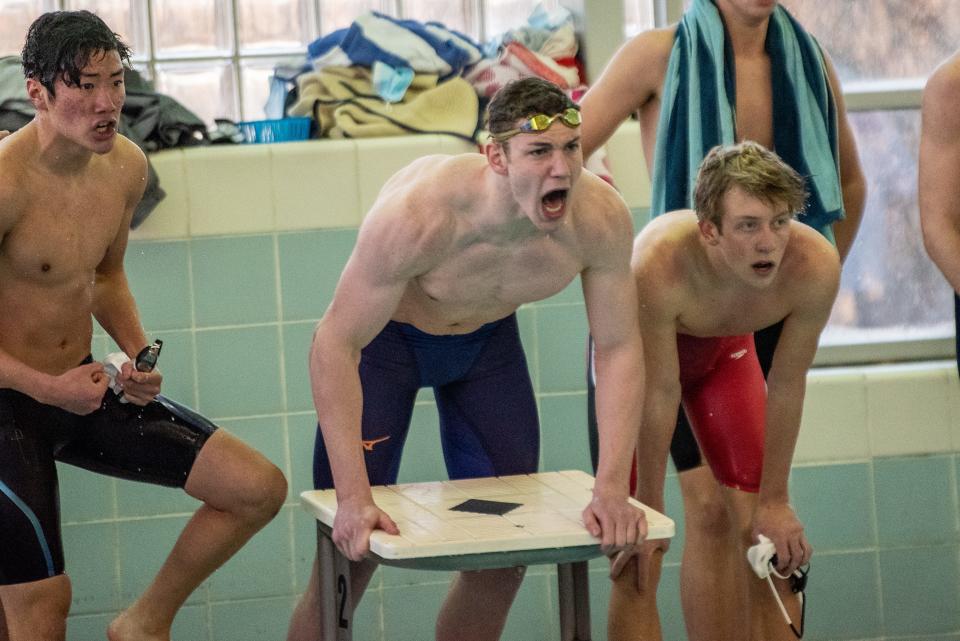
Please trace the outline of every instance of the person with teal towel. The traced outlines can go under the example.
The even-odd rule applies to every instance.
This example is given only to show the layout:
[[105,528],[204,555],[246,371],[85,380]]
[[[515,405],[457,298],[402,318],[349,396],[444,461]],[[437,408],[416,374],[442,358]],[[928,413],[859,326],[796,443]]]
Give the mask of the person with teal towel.
[[960,51],[957,51],[940,65],[931,75],[923,92],[918,191],[920,215],[925,246],[929,255],[944,275],[954,291],[957,345],[957,364],[960,371],[960,298],[957,294],[960,290],[960,212],[957,207],[960,200],[960,114],[956,107],[960,98]]
[[[653,183],[652,216],[692,206],[692,187],[700,161],[714,145],[753,140],[773,150],[810,182],[810,197],[800,221],[809,224],[835,243],[842,259],[850,252],[865,202],[866,185],[833,64],[820,46],[785,9],[772,0],[694,0],[678,24],[642,33],[623,45],[581,103],[584,115],[583,149],[585,158],[603,144],[629,115],[638,113],[644,152]],[[735,606],[729,586],[744,561],[734,554],[733,519],[718,484],[703,462],[684,413],[680,411],[671,449],[684,501],[684,543],[680,582],[685,624],[690,641],[746,638],[735,622]],[[644,639],[659,639],[660,629],[656,606],[656,579],[638,588],[622,578],[614,583],[611,607],[611,630],[624,618],[638,619],[647,627]],[[769,372],[782,323],[754,334],[763,374]],[[667,543],[657,542],[648,552],[662,558]],[[621,598],[635,605],[618,607]]]

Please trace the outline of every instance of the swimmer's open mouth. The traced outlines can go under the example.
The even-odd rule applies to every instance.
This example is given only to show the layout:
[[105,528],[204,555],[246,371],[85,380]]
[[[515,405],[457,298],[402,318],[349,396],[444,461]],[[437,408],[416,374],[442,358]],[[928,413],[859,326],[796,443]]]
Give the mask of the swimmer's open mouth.
[[109,121],[103,121],[96,123],[95,128],[96,131],[101,134],[112,133],[116,128],[116,120],[111,120]]
[[756,271],[764,273],[771,271],[774,267],[774,263],[770,261],[760,261],[752,264],[752,268]]
[[564,210],[568,193],[568,189],[559,189],[548,192],[542,199],[542,203],[544,212],[547,217],[552,218],[561,216]]

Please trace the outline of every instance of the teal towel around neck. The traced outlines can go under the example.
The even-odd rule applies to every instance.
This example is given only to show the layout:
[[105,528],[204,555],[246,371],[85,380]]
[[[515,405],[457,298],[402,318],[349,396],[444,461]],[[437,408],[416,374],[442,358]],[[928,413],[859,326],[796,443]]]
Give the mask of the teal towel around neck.
[[[719,12],[711,0],[694,0],[678,25],[664,83],[655,150],[651,216],[692,207],[692,192],[699,164],[713,146],[736,143],[735,76],[733,53]],[[784,8],[778,5],[771,16],[765,45],[771,64],[774,148],[778,155],[806,179],[810,197],[799,219],[833,240],[830,225],[844,216],[839,174],[838,135],[836,104],[827,78],[823,54],[818,44]]]

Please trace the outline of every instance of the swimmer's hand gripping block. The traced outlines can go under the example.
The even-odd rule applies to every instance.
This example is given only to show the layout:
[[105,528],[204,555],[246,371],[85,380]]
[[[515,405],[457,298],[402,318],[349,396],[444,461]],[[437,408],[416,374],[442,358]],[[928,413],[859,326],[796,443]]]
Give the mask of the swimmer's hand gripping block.
[[[581,519],[582,511],[592,499],[593,477],[581,471],[565,471],[534,474],[372,487],[375,503],[396,521],[401,535],[391,535],[379,530],[372,532],[370,539],[370,551],[384,561],[421,558],[594,546],[599,557],[599,541],[586,530]],[[335,490],[314,490],[301,493],[301,504],[322,524],[332,527],[337,507]],[[632,504],[645,510],[649,539],[671,538],[676,528],[671,519],[631,499]],[[452,509],[471,499],[516,503],[517,507],[501,515],[464,512]]]

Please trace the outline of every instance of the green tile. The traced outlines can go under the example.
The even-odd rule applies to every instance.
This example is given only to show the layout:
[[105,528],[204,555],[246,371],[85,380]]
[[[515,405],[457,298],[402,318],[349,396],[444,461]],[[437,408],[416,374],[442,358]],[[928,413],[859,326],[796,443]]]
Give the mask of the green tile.
[[650,209],[647,207],[638,207],[636,208],[631,208],[631,216],[635,233],[639,233],[642,229],[650,220]]
[[193,331],[162,331],[154,332],[148,329],[147,336],[151,339],[161,339],[164,343],[158,363],[158,367],[163,375],[162,393],[166,396],[190,407],[196,407],[195,362],[195,347]]
[[592,474],[587,429],[586,393],[541,396],[540,401],[541,469],[547,471],[576,469]]
[[958,545],[886,550],[880,551],[880,565],[885,632],[889,635],[923,634],[955,632],[960,626],[960,604],[957,587],[960,582],[960,569],[958,565]]
[[811,565],[811,571],[807,589],[808,605],[806,624],[810,640],[863,639],[882,635],[882,622],[880,610],[879,583],[877,556],[876,552],[856,553],[822,554],[815,552]]
[[[589,575],[589,590],[592,640],[597,641],[607,641],[608,610],[612,583],[609,578],[609,563],[604,559],[600,559],[603,565],[594,570],[592,561]],[[554,578],[553,590],[556,595],[556,579]]]
[[274,256],[274,241],[272,236],[262,235],[224,238],[194,239],[191,245],[193,288],[196,325],[200,327],[245,324],[275,321],[278,317],[278,307],[276,294],[276,268]]
[[328,230],[282,234],[278,235],[283,319],[288,321],[295,320],[316,320],[320,318],[333,296],[333,292],[357,238],[357,230]]
[[178,612],[171,628],[171,639],[188,639],[192,641],[205,641],[210,638],[208,621],[209,611],[209,605],[189,606],[181,608]]
[[237,437],[253,449],[263,455],[287,476],[286,434],[283,415],[241,419],[233,419],[225,427],[232,434]]
[[284,508],[279,518],[286,514],[291,518],[294,536],[293,567],[295,582],[295,590],[297,594],[302,594],[306,589],[312,570],[313,564],[316,558],[317,546],[317,539],[316,520],[298,505]]
[[300,492],[314,488],[313,483],[313,460],[314,448],[318,429],[315,414],[300,414],[287,416],[288,426],[290,457],[290,472],[288,480],[292,496],[299,496]]
[[535,392],[540,392],[538,346],[536,321],[538,312],[535,306],[522,306],[517,312],[518,327],[527,362],[528,369]]
[[564,289],[550,297],[541,301],[536,301],[536,306],[548,306],[557,304],[572,303],[581,303],[583,299],[581,280],[578,274]]
[[585,369],[586,365],[585,357],[588,332],[586,316],[582,305],[560,305],[538,308],[537,327],[540,391],[545,393],[556,392],[582,391],[586,389]]
[[109,624],[115,617],[117,613],[112,612],[106,614],[84,615],[71,614],[68,618],[67,623],[67,630],[66,641],[89,641],[93,639],[101,639],[106,638],[106,631]]
[[507,622],[501,638],[520,641],[538,641],[559,638],[559,620],[557,611],[558,607],[555,586],[555,578],[547,575],[528,575],[524,579],[508,615]]
[[958,533],[957,507],[954,498],[953,458],[948,456],[931,456],[882,459],[874,461],[874,472],[879,540],[881,547],[944,543],[957,541]]
[[399,473],[398,482],[405,483],[442,480],[448,478],[441,448],[439,433],[439,421],[435,404],[417,404],[414,409],[409,432],[405,445]]
[[115,517],[114,501],[116,496],[115,482],[113,478],[70,465],[57,463],[61,517],[63,523],[109,519]]
[[821,552],[875,546],[877,541],[871,471],[869,464],[840,464],[811,467],[794,467],[791,478],[791,497],[800,517],[804,523],[806,533],[815,550]]
[[294,603],[293,597],[283,597],[249,600],[236,602],[214,603],[210,606],[212,625],[212,636],[213,640],[247,641],[285,640]]
[[383,626],[389,633],[389,641],[423,641],[435,638],[435,625],[437,616],[447,592],[447,585],[443,583],[433,583],[395,588],[383,588],[381,593],[383,601]]
[[293,323],[285,323],[281,325],[283,340],[286,400],[288,412],[314,411],[314,407],[309,372],[309,354],[316,322],[312,321]]
[[62,534],[66,572],[70,577],[72,585],[71,612],[75,614],[98,613],[117,610],[121,602],[118,599],[118,579],[116,573],[115,552],[117,544],[117,529],[114,523],[92,523],[88,524],[63,525]]
[[375,641],[393,641],[393,635],[385,632],[382,612],[383,608],[383,597],[381,589],[372,589],[372,584],[366,591],[355,610],[352,621],[353,625],[353,635],[354,640]]
[[[122,521],[118,523],[119,543],[120,602],[125,606],[134,601],[148,586],[163,563],[188,521],[188,516],[176,517],[151,518],[142,520]],[[203,583],[188,599],[187,604],[198,604],[206,599],[206,587]],[[109,562],[113,563],[113,553]]]
[[279,334],[277,325],[245,328],[198,331],[196,336],[199,374],[199,398],[198,409],[210,418],[274,414],[282,412],[282,399],[280,387]]
[[210,600],[215,601],[249,599],[288,595],[292,584],[291,523],[286,514],[281,513],[252,538],[208,580]]
[[684,543],[685,526],[683,498],[680,484],[678,478],[674,477],[666,479],[664,487],[665,514],[675,521],[675,534],[671,541],[670,547],[664,557],[664,564],[677,563],[681,561]]
[[686,641],[687,638],[681,604],[679,583],[680,579],[679,566],[675,565],[666,565],[662,568],[661,577],[657,592],[657,605],[660,617],[663,638],[673,641]]
[[108,346],[109,341],[105,335],[97,335],[96,332],[102,330],[99,325],[95,324],[94,329],[95,333],[92,338],[91,342],[90,351],[95,360],[101,360],[110,350]]
[[188,328],[192,326],[192,318],[189,270],[189,251],[187,242],[183,241],[167,242],[132,242],[128,247],[125,258],[125,269],[140,315],[142,324],[159,330]]
[[189,495],[182,489],[125,480],[117,480],[117,492],[118,516],[122,518],[149,516],[192,514],[202,503]]

